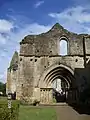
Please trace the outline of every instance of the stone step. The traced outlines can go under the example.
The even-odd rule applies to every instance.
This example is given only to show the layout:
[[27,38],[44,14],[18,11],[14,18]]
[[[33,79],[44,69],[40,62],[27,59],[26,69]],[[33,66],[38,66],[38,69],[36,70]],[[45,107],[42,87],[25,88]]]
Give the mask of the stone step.
[[39,106],[68,106],[68,104],[66,103],[52,103],[48,104],[42,103],[43,104],[39,104]]

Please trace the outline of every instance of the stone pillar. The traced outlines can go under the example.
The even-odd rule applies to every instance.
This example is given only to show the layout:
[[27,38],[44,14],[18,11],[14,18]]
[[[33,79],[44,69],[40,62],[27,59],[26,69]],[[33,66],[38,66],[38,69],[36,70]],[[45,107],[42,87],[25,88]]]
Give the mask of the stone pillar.
[[48,104],[48,90],[47,88],[46,95],[47,101],[46,101]]
[[45,88],[43,91],[43,101],[45,104]]
[[42,103],[42,90],[40,88],[40,103]]
[[40,100],[40,88],[34,88],[34,92],[33,95],[34,99],[38,100],[39,102]]
[[49,89],[49,103],[52,103],[53,101],[53,100],[52,97],[53,99],[52,93],[52,89]]
[[42,88],[40,91],[40,102],[43,103],[44,101],[44,92]]

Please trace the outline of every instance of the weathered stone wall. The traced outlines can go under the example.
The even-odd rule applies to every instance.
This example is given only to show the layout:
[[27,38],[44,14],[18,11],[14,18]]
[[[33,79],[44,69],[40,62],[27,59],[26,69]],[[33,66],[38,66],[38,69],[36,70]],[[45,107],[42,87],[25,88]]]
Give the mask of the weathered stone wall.
[[16,89],[18,77],[18,54],[19,53],[15,52],[10,63],[10,65],[8,69],[7,70],[7,79],[6,92],[8,95],[8,91],[9,92],[13,93],[16,92]]
[[[84,64],[83,57],[74,56],[76,57],[69,56],[61,57],[57,56],[59,57],[39,57],[41,58],[36,57],[32,60],[34,61],[34,67],[35,65],[34,69],[33,73],[34,71],[34,86],[37,86],[38,85],[38,81],[44,72],[48,70],[46,69],[50,69],[48,68],[52,66],[52,65],[59,64],[57,65],[62,64],[69,67],[70,68],[74,70],[76,68],[84,68]],[[45,87],[45,83],[42,83],[40,87]],[[37,59],[37,62],[36,62],[33,60]]]
[[90,55],[90,36],[87,38],[85,38],[85,44],[86,54],[89,55]]
[[8,95],[8,91],[9,92],[13,93],[16,92],[16,88],[18,76],[18,70],[14,71],[12,70],[8,70],[7,75],[7,87],[6,92]]
[[55,55],[59,55],[59,52],[60,48],[59,43],[61,39],[65,39],[68,43],[68,55],[83,55],[83,38],[82,36],[84,35],[78,35],[74,33],[72,33],[64,29],[63,27],[57,26],[57,23],[51,30],[46,33],[45,33],[38,35],[35,36],[34,34],[33,36],[31,35],[25,37],[20,44],[21,44],[20,49],[20,54],[23,55],[28,55],[26,56],[31,55],[39,56],[48,55],[50,56]]
[[[78,35],[74,33],[72,33],[68,31],[61,26],[57,24],[56,25],[52,27],[52,29],[45,33],[43,33],[39,35],[29,35],[24,38],[20,43],[20,54],[17,61],[17,57],[13,58],[14,60],[14,64],[12,61],[11,68],[11,72],[8,72],[8,76],[9,82],[8,82],[10,89],[13,88],[13,90],[16,89],[16,95],[17,99],[19,99],[30,104],[34,98],[35,99],[36,96],[39,100],[40,98],[40,88],[46,88],[46,84],[45,81],[41,80],[42,75],[52,66],[55,65],[60,65],[60,64],[64,65],[68,67],[74,72],[75,69],[78,68],[84,68],[84,57],[83,38],[83,33],[82,35]],[[60,47],[59,43],[61,39],[65,39],[67,41],[68,45],[68,54],[65,56],[58,55],[60,54]],[[90,47],[89,45],[90,41],[88,37],[87,39],[85,39],[86,54],[89,54],[86,57],[87,62],[90,58],[89,53],[90,55]],[[16,82],[16,88],[15,87],[15,80]],[[13,70],[13,68],[17,68]],[[38,90],[38,94],[37,92]]]
[[39,82],[40,78],[45,71],[47,71],[47,69],[53,65],[58,64],[58,65],[61,64],[65,64],[63,65],[70,67],[73,71],[76,68],[84,68],[84,64],[83,57],[75,56],[74,57],[70,56],[58,57],[60,56],[56,57],[28,57],[20,56],[19,72],[18,84],[17,93],[17,94],[19,98],[22,97],[24,98],[22,99],[33,99],[31,98],[35,96],[34,95],[33,91],[34,87],[45,88],[46,86],[44,81],[43,80],[41,84],[39,84]]
[[7,70],[7,78],[6,89],[6,93],[7,95],[10,90],[11,92],[11,75],[10,70]]
[[31,98],[33,94],[33,89],[34,85],[33,87],[34,75],[34,61],[30,60],[33,58],[29,59],[28,57],[20,56],[19,59],[19,65],[18,70],[19,70],[18,74],[18,78],[17,91],[17,98],[19,99],[23,99],[25,101],[30,102],[32,98]]

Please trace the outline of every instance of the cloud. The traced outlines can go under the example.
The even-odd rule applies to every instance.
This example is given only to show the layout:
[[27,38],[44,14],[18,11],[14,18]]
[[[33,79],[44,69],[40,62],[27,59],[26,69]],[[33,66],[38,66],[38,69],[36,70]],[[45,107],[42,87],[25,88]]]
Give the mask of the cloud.
[[90,13],[86,12],[83,11],[88,10],[87,8],[84,8],[80,6],[73,8],[71,8],[66,10],[61,13],[52,13],[48,15],[59,20],[60,19],[64,19],[69,20],[75,22],[73,21],[81,23],[87,22],[90,22]]
[[[9,66],[10,62],[15,50],[19,51],[20,47],[19,43],[26,35],[33,34],[39,34],[47,31],[52,27],[50,26],[41,25],[37,23],[28,24],[24,24],[24,27],[22,24],[22,27],[18,25],[17,26],[17,30],[15,31],[11,29],[15,29],[16,23],[13,23],[16,21],[11,21],[12,24],[13,22],[12,26],[11,26],[7,29],[7,25],[6,23],[6,28],[4,23],[4,29],[1,30],[0,35],[0,61],[1,65],[0,72],[0,81],[5,82],[6,82],[6,73],[7,69]],[[7,22],[8,23],[11,25],[10,22],[8,22],[7,20],[3,20],[3,21],[7,21]]]
[[[1,23],[0,30],[0,61],[1,65],[0,74],[0,81],[6,81],[6,70],[9,66],[9,64],[13,55],[14,51],[17,50],[19,51],[20,47],[19,43],[26,35],[35,34],[39,34],[47,31],[52,27],[51,23],[50,25],[43,25],[36,23],[27,23],[25,20],[24,24],[21,22],[18,23],[18,20],[15,16],[15,19],[8,20],[4,19],[0,19]],[[83,8],[82,6],[76,6],[78,7],[74,7],[66,9],[64,11],[57,13],[50,13],[48,14],[52,19],[54,23],[57,22],[58,22],[62,25],[69,30],[73,32],[82,33],[82,32],[86,33],[90,33],[90,27],[89,29],[90,21],[89,23],[90,17],[90,13],[89,15],[90,8],[86,7]]]
[[7,42],[5,41],[9,39],[9,38],[8,34],[11,33],[12,29],[15,27],[12,21],[9,21],[4,19],[0,19],[0,47],[3,43],[3,45]]
[[0,44],[5,44],[6,43],[6,39],[1,33],[0,35]]
[[[3,73],[0,73],[0,82],[6,83],[7,71],[6,69]],[[3,81],[2,82],[2,80],[3,80]]]
[[38,24],[39,23],[31,23],[33,24],[29,24],[24,27],[24,31],[23,29],[20,34],[38,34],[48,31],[51,27],[51,25],[47,26]]
[[8,32],[10,32],[10,31],[13,27],[13,23],[9,21],[4,19],[0,19],[0,32],[4,33],[3,32],[5,33]]
[[52,18],[53,18],[53,20],[58,22],[62,24],[60,25],[62,25],[66,28],[73,32],[75,32],[79,33],[84,32],[85,33],[90,32],[89,30],[89,26],[85,24],[90,24],[90,8],[88,7],[76,6],[78,7],[74,7],[66,9],[62,12],[58,13],[51,13],[47,14]]
[[34,3],[34,7],[37,8],[43,4],[45,2],[43,1],[38,1],[35,5]]

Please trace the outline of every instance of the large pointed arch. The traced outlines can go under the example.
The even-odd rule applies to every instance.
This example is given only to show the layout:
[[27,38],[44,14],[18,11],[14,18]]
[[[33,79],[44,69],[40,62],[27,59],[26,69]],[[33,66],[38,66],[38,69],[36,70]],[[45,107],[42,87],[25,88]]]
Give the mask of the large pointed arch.
[[40,78],[38,84],[39,82],[38,86],[40,87],[44,86],[42,87],[51,87],[49,86],[51,82],[52,83],[54,79],[58,78],[56,77],[61,78],[62,78],[68,81],[68,83],[72,84],[72,80],[74,80],[74,74],[73,70],[69,67],[65,65],[61,64],[60,65],[54,64],[56,65],[53,65],[46,70],[42,75]]

